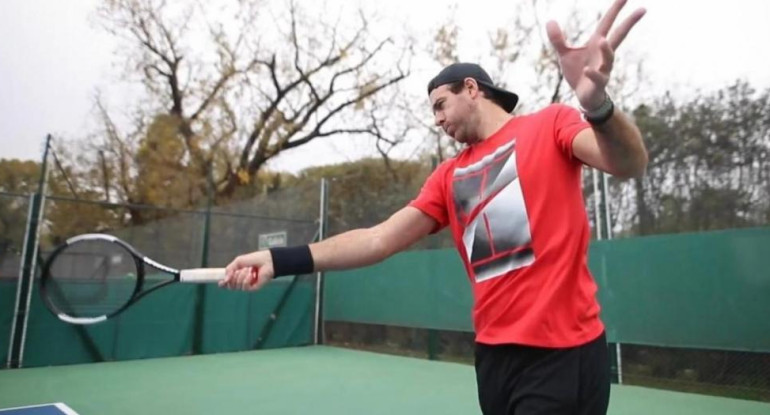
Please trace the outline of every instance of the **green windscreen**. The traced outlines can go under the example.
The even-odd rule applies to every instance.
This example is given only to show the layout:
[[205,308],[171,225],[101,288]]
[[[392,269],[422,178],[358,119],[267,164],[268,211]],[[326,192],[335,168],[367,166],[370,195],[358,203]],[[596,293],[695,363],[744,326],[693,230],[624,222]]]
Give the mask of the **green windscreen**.
[[[599,298],[609,340],[615,342],[668,346],[756,351],[770,351],[770,331],[766,322],[770,312],[770,227],[703,233],[658,236],[597,242],[590,244],[589,265],[599,287]],[[326,273],[324,319],[329,320],[438,329],[472,331],[470,316],[472,302],[469,283],[457,253],[450,249],[401,253],[379,265],[360,270]]]
[[468,281],[461,261],[456,252],[450,249],[405,252],[374,266],[352,271],[327,273],[325,277],[324,320],[354,322],[449,330],[472,331],[471,312],[472,299]]
[[751,229],[691,234],[671,235],[599,242],[592,244],[590,255],[590,267],[600,287],[600,299],[604,310],[602,314],[611,338],[621,342],[652,345],[770,352],[770,332],[767,319],[770,314],[770,228],[756,228]]
[[[177,284],[152,292],[118,316],[103,323],[87,326],[72,325],[62,322],[46,309],[37,290],[33,293],[23,363],[25,367],[29,367],[185,355],[193,353],[196,329],[201,331],[200,353],[211,353],[312,344],[312,315],[315,298],[313,280],[304,276],[292,285],[292,276],[272,282],[259,292],[249,293],[223,290],[214,285],[206,285],[202,297],[198,292],[198,286],[189,284]],[[15,283],[3,280],[0,284],[0,300],[14,299]],[[0,327],[3,337],[10,331],[10,317],[5,315]],[[202,301],[203,315],[201,321],[196,321],[196,301]],[[269,323],[271,315],[284,300],[274,322]]]

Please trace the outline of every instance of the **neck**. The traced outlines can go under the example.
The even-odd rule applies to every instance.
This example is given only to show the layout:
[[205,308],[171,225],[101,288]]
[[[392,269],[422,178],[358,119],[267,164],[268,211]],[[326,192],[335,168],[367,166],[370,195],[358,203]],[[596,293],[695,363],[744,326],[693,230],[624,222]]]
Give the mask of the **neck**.
[[479,139],[477,142],[483,141],[491,136],[503,127],[509,120],[513,118],[512,114],[507,113],[501,108],[495,104],[489,103],[479,111],[480,116],[477,131]]

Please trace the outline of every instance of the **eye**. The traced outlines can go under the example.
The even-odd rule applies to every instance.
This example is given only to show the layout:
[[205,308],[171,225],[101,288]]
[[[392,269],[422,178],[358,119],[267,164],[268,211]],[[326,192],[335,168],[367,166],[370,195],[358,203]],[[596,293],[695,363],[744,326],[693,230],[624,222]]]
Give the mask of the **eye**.
[[445,99],[440,99],[436,101],[433,106],[433,110],[434,114],[438,111],[441,111],[443,108]]

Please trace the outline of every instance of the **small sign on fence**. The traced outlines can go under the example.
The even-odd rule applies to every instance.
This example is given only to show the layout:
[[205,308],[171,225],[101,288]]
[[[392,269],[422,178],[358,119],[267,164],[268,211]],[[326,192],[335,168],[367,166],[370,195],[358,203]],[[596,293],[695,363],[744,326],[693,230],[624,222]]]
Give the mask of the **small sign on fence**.
[[267,249],[275,247],[283,247],[287,246],[287,231],[276,232],[263,234],[259,234],[258,247],[259,250]]

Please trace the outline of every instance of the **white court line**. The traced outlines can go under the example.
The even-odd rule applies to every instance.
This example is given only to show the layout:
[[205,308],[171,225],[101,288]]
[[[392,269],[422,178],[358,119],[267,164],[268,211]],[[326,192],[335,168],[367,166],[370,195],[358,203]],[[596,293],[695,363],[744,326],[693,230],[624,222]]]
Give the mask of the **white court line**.
[[0,414],[7,411],[23,409],[39,408],[44,407],[48,407],[52,406],[59,410],[66,415],[80,415],[64,403],[51,403],[49,404],[45,404],[25,406],[9,408],[4,408],[0,409]]
[[55,403],[54,405],[65,414],[68,415],[78,415],[77,411],[76,413],[72,408],[63,403]]

